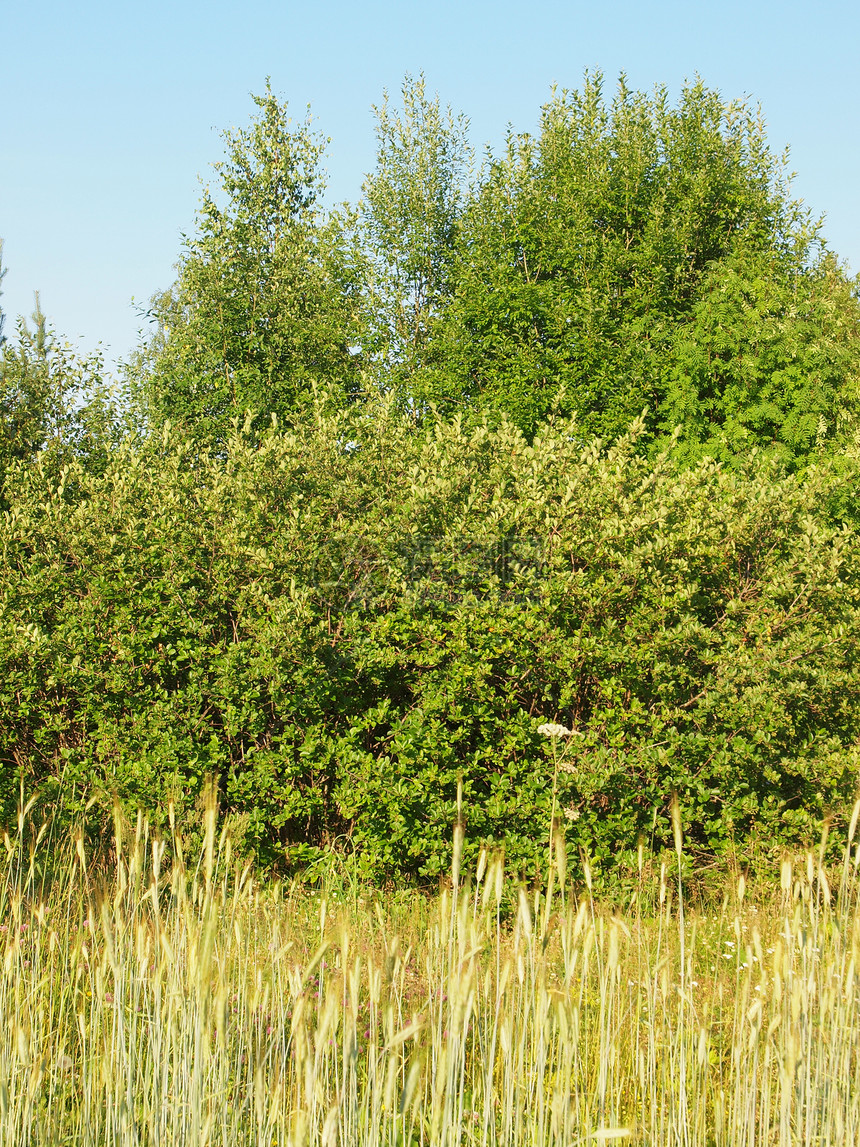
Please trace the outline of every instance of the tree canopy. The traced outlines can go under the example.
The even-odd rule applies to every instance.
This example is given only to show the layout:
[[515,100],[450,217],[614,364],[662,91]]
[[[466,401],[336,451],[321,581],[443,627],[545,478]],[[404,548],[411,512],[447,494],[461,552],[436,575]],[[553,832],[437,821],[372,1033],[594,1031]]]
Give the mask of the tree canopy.
[[530,436],[552,412],[577,416],[584,435],[617,436],[645,410],[644,449],[670,440],[687,457],[739,458],[756,446],[795,464],[831,440],[856,416],[860,391],[860,309],[856,285],[824,243],[821,221],[792,196],[785,158],[771,152],[760,112],[746,102],[728,102],[699,80],[686,85],[674,104],[665,88],[636,93],[622,80],[609,100],[600,75],[587,75],[579,91],[557,91],[543,108],[537,135],[510,133],[505,148],[474,169],[466,119],[429,95],[423,77],[404,81],[400,108],[386,96],[376,109],[378,156],[357,208],[323,209],[322,141],[305,120],[296,126],[270,89],[254,100],[260,113],[250,128],[224,133],[228,157],[217,165],[219,193],[205,189],[196,235],[187,239],[175,285],[151,305],[156,330],[133,371],[151,423],[184,420],[199,437],[224,438],[232,418],[292,418],[312,384],[326,384],[348,402],[373,389],[395,393],[417,418],[433,407],[480,418],[487,412],[505,413]]
[[612,102],[605,100],[600,76],[593,76],[577,92],[557,92],[542,111],[539,136],[510,135],[505,153],[489,159],[462,218],[444,334],[447,369],[430,380],[427,396],[502,409],[530,434],[553,409],[576,414],[585,432],[614,438],[644,409],[650,436],[660,441],[681,425],[681,446],[694,454],[734,455],[753,446],[774,447],[788,458],[807,453],[820,435],[834,431],[842,407],[856,408],[860,335],[856,289],[825,249],[818,220],[790,196],[784,161],[768,149],[763,121],[747,104],[728,104],[698,81],[685,87],[676,106],[663,88],[650,95],[631,91],[622,78]]
[[322,211],[324,140],[312,131],[309,116],[296,125],[267,85],[264,95],[253,98],[259,113],[250,127],[224,132],[226,159],[213,164],[220,186],[204,188],[196,235],[186,238],[174,287],[153,299],[148,313],[156,330],[133,364],[131,375],[138,400],[152,425],[181,420],[201,442],[224,442],[232,420],[250,410],[267,422],[271,413],[286,419],[315,382],[332,384],[348,395],[356,387],[357,365],[349,347],[357,340],[355,286],[340,242],[342,228]]
[[366,177],[358,217],[358,246],[363,255],[363,289],[367,310],[366,339],[383,389],[395,389],[410,398],[416,393],[415,374],[428,365],[428,354],[438,341],[433,337],[453,287],[460,217],[466,198],[466,179],[471,170],[472,154],[468,144],[468,121],[427,94],[424,75],[414,79],[407,76],[402,87],[402,111],[393,106],[387,93],[375,109],[377,146],[376,169]]
[[37,292],[31,322],[18,318],[15,339],[0,342],[0,508],[5,505],[4,487],[7,475],[14,467],[38,461],[43,473],[54,477],[75,457],[88,469],[99,471],[105,467],[109,453],[121,436],[121,418],[105,376],[103,360],[99,352],[81,355],[55,334],[41,308]]

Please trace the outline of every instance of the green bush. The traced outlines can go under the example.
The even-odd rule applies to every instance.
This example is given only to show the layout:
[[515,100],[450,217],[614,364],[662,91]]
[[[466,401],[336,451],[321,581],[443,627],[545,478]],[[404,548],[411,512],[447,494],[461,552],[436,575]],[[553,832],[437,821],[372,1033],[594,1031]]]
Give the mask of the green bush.
[[[641,833],[661,848],[670,794],[679,792],[691,849],[716,857],[756,841],[771,846],[808,839],[855,794],[857,762],[859,543],[852,527],[829,520],[825,507],[853,497],[858,469],[854,456],[791,475],[753,457],[742,471],[707,462],[686,470],[666,455],[649,462],[634,449],[638,428],[612,446],[583,441],[569,421],[542,430],[530,445],[512,424],[472,429],[443,420],[417,429],[383,406],[328,413],[320,403],[297,429],[233,437],[223,458],[206,457],[170,429],[144,447],[119,449],[99,475],[74,462],[54,486],[37,465],[20,465],[6,476],[10,508],[0,524],[0,757],[6,818],[12,817],[20,781],[73,812],[93,796],[166,813],[171,800],[180,826],[192,831],[206,775],[217,776],[222,803],[262,862],[286,869],[339,853],[366,875],[434,879],[448,870],[458,777],[462,776],[470,851],[492,840],[520,870],[531,872],[544,855],[554,792],[567,839],[610,868],[631,863]],[[536,730],[545,719],[573,728],[556,773],[551,745]]]

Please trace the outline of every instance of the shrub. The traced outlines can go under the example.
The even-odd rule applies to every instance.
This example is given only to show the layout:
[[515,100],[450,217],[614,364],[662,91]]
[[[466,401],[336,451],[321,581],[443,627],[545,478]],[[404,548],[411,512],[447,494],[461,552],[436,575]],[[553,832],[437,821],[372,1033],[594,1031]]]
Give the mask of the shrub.
[[[170,429],[144,446],[119,450],[100,476],[73,462],[53,486],[36,465],[18,467],[7,482],[11,507],[0,526],[4,562],[0,600],[0,743],[6,816],[15,808],[19,773],[72,812],[92,796],[117,791],[126,806],[165,811],[171,799],[180,824],[191,830],[206,775],[217,776],[224,811],[238,819],[262,862],[295,867],[336,851],[367,875],[435,879],[448,870],[458,777],[462,777],[467,814],[467,852],[493,841],[524,872],[541,864],[554,797],[569,840],[609,867],[630,863],[642,833],[661,848],[665,805],[679,792],[691,849],[713,857],[757,841],[770,846],[807,839],[853,795],[857,781],[859,543],[852,527],[830,519],[826,507],[851,498],[858,472],[853,456],[790,475],[754,456],[741,471],[708,461],[684,470],[667,455],[648,462],[634,449],[638,426],[613,445],[583,441],[569,421],[545,427],[530,445],[511,423],[467,429],[458,420],[414,427],[382,405],[329,413],[319,403],[299,426],[254,440],[237,429],[223,458],[206,457]],[[551,744],[536,732],[543,720],[559,720],[575,731],[555,768]]]

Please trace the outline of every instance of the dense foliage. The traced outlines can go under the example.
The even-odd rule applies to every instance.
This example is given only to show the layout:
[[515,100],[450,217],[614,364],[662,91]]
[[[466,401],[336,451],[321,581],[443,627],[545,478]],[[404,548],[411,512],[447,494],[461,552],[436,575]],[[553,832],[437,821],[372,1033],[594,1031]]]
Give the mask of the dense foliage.
[[[323,142],[266,88],[251,127],[228,132],[216,190],[205,189],[196,234],[186,239],[175,286],[152,301],[153,334],[126,368],[126,406],[111,401],[98,355],[82,359],[54,338],[41,311],[0,348],[0,805],[11,817],[22,783],[73,812],[92,800],[107,809],[111,794],[193,830],[206,777],[216,777],[223,807],[261,860],[290,869],[340,853],[363,874],[434,878],[445,871],[459,778],[468,808],[468,848],[494,841],[522,871],[539,864],[553,814],[574,842],[601,860],[629,863],[642,836],[659,849],[670,794],[680,793],[692,848],[710,857],[806,839],[842,810],[857,786],[858,662],[857,422],[860,376],[860,304],[857,289],[790,188],[757,115],[695,82],[673,107],[664,91],[632,93],[623,82],[608,104],[597,76],[579,91],[554,93],[535,137],[514,134],[475,171],[464,121],[407,79],[400,111],[386,96],[377,111],[378,160],[356,208],[324,209]],[[574,735],[549,743],[537,732],[543,721],[563,722]]]
[[537,136],[510,134],[505,150],[474,170],[465,121],[428,96],[423,79],[405,81],[399,111],[387,97],[377,110],[377,160],[357,208],[321,209],[323,143],[305,123],[295,126],[270,90],[256,101],[261,114],[250,129],[226,133],[227,159],[217,166],[221,194],[205,191],[197,234],[187,240],[175,288],[153,302],[154,335],[131,370],[134,389],[151,424],[182,420],[199,439],[224,441],[231,419],[251,409],[263,425],[272,411],[285,421],[313,382],[339,387],[345,401],[369,390],[391,392],[417,417],[437,408],[476,418],[504,412],[529,436],[552,411],[576,415],[586,432],[614,438],[646,410],[641,448],[659,452],[668,441],[685,457],[741,458],[753,445],[797,463],[825,442],[838,443],[860,400],[860,309],[855,286],[823,242],[820,222],[791,197],[784,161],[769,150],[761,115],[745,103],[728,103],[700,82],[686,86],[674,106],[664,89],[638,94],[622,83],[608,103],[599,76],[587,76],[581,91],[557,91],[543,109]]
[[679,448],[693,456],[735,457],[754,445],[771,448],[787,459],[802,457],[834,430],[842,407],[856,409],[860,330],[855,290],[822,248],[819,225],[791,198],[780,161],[768,150],[761,121],[746,106],[728,105],[700,83],[685,88],[675,108],[662,90],[651,96],[630,92],[622,82],[611,105],[605,104],[599,80],[588,79],[581,92],[557,94],[543,110],[539,137],[511,136],[505,156],[491,160],[461,218],[457,268],[441,334],[449,354],[429,380],[429,393],[504,409],[530,434],[553,408],[576,413],[586,430],[613,438],[645,409],[648,434],[661,446],[680,424]]
[[[831,523],[823,504],[838,482],[856,484],[856,460],[838,477],[825,461],[798,478],[764,462],[737,473],[708,461],[686,469],[664,454],[654,465],[636,454],[634,433],[608,448],[583,440],[568,421],[542,430],[531,445],[511,423],[467,429],[460,420],[412,430],[388,408],[325,414],[320,406],[300,431],[232,437],[225,459],[199,456],[193,441],[168,432],[147,447],[116,452],[102,476],[73,463],[47,497],[40,469],[21,467],[0,535],[5,573],[0,602],[0,737],[7,816],[17,796],[17,773],[70,801],[116,790],[128,807],[165,808],[170,798],[188,826],[206,773],[219,777],[224,809],[240,817],[249,843],[270,863],[308,861],[336,841],[368,872],[432,876],[447,871],[458,776],[463,776],[470,848],[503,842],[514,865],[529,868],[541,856],[554,800],[571,839],[602,860],[629,858],[658,820],[657,845],[672,791],[680,792],[692,847],[720,855],[752,838],[773,843],[807,837],[855,791],[859,694],[860,548],[853,529]],[[575,731],[555,769],[552,747],[536,730],[545,719],[559,719]]]
[[0,343],[0,509],[6,505],[4,481],[7,470],[17,462],[31,462],[38,456],[42,473],[55,478],[72,458],[91,470],[103,469],[112,448],[122,439],[122,419],[113,401],[111,390],[104,376],[103,362],[98,352],[82,356],[56,337],[40,308],[38,294],[31,325],[19,318],[15,341]]
[[321,163],[324,144],[311,130],[309,118],[294,127],[285,107],[268,90],[254,100],[260,113],[250,128],[224,133],[228,156],[216,166],[220,196],[206,187],[198,218],[199,234],[187,240],[174,287],[153,300],[149,313],[156,331],[132,367],[133,389],[151,424],[182,420],[199,441],[219,443],[228,435],[231,417],[250,408],[267,420],[272,412],[284,419],[317,379],[339,385],[347,397],[357,386],[357,364],[349,348],[358,336],[352,265],[340,249],[341,232],[336,220],[327,220],[318,203],[325,186]]

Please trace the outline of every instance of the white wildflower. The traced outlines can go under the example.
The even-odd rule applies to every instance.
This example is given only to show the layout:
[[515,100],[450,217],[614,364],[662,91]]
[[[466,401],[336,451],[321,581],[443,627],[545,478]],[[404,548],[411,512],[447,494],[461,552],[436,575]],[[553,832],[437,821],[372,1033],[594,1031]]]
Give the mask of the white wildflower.
[[538,727],[538,733],[544,736],[553,738],[572,736],[572,731],[565,726],[557,723],[545,723]]

